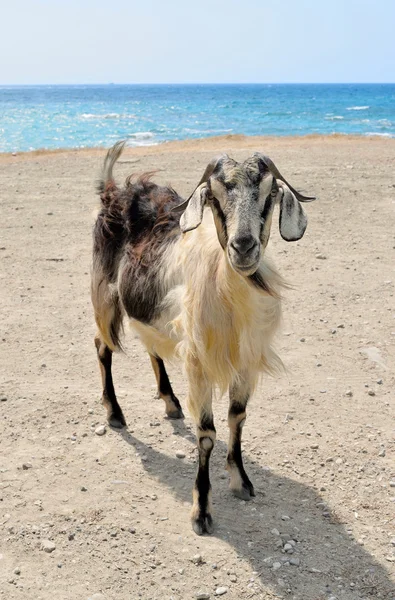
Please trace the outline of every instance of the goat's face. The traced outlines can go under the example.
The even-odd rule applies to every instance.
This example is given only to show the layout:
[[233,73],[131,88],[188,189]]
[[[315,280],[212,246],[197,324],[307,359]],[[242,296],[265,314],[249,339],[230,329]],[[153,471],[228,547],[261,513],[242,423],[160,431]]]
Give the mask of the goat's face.
[[283,179],[271,161],[258,153],[240,164],[226,155],[209,164],[200,183],[188,201],[179,207],[187,207],[181,218],[180,223],[181,230],[185,232],[196,228],[201,223],[205,204],[210,206],[213,213],[219,241],[226,253],[233,269],[242,275],[250,276],[258,269],[259,263],[269,239],[273,212],[276,202],[280,202],[280,233],[285,240],[290,241],[299,239],[303,236],[307,223],[307,219],[298,200],[306,201],[313,199],[301,196]]

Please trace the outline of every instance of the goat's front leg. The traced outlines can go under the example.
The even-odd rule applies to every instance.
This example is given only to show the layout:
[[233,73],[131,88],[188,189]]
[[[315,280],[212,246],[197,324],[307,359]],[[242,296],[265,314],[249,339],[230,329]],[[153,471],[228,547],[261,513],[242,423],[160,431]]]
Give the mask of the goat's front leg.
[[213,528],[211,501],[211,486],[209,476],[209,459],[215,443],[216,435],[214,424],[212,409],[212,388],[205,378],[203,373],[195,363],[192,369],[188,369],[189,389],[189,398],[188,402],[189,408],[196,421],[197,427],[197,441],[199,462],[198,471],[193,492],[193,504],[191,517],[193,530],[199,535],[212,532]]
[[227,469],[230,474],[230,489],[234,495],[244,500],[249,500],[255,495],[253,486],[244,469],[241,450],[241,440],[242,430],[246,417],[246,408],[250,395],[252,387],[247,377],[232,385],[229,390],[230,406],[229,404],[228,421],[230,434],[229,439],[227,459]]

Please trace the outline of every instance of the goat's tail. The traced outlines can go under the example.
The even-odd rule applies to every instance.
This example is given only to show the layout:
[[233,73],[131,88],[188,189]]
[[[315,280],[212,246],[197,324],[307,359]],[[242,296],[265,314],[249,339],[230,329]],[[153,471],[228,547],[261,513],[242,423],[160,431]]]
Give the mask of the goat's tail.
[[119,141],[110,148],[107,153],[105,158],[100,177],[97,183],[97,190],[100,196],[103,206],[106,207],[111,203],[112,197],[112,192],[117,189],[113,175],[113,169],[116,162],[122,154],[127,141]]

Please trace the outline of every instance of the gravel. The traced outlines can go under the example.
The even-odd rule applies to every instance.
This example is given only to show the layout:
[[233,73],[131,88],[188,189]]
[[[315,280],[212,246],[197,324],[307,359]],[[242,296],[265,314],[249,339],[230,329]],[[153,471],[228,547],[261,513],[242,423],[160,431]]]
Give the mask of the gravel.
[[186,457],[184,456],[186,456],[184,452],[180,450],[177,450],[175,454],[177,458],[182,459]]
[[216,588],[215,594],[216,596],[220,596],[226,594],[228,592],[228,588],[224,586],[223,586]]
[[208,600],[210,598],[210,594],[206,592],[200,591],[198,593],[197,591],[196,598],[198,600]]

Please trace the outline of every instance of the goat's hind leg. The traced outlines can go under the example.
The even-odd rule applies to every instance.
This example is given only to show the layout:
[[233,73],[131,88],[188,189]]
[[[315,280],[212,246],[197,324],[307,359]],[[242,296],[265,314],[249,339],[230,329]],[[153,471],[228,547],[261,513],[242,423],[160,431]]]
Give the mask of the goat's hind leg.
[[100,333],[94,339],[102,378],[103,391],[102,398],[102,402],[106,409],[108,422],[113,428],[121,428],[127,425],[122,412],[122,410],[117,400],[113,383],[112,372],[112,351],[101,338]]
[[156,378],[158,386],[158,396],[164,400],[166,407],[166,413],[169,418],[174,419],[182,419],[184,416],[180,403],[173,391],[167,374],[163,360],[159,357],[153,354],[149,354],[151,362]]
[[233,385],[229,391],[230,402],[228,415],[229,433],[229,439],[227,459],[227,469],[230,474],[230,489],[235,496],[244,500],[250,500],[255,494],[253,486],[245,471],[242,458],[241,447],[241,442],[242,430],[246,417],[246,408],[252,386],[247,380],[241,379],[238,383]]

